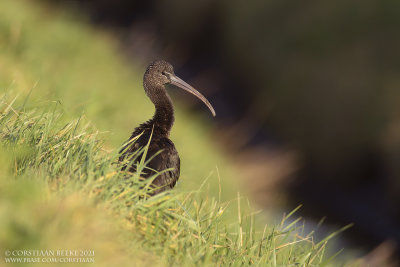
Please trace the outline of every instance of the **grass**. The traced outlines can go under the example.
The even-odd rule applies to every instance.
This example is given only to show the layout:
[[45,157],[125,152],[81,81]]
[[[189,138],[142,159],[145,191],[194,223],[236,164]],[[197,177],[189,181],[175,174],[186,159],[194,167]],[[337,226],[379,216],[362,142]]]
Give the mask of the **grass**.
[[[329,261],[324,256],[328,238],[317,243],[313,242],[312,233],[304,234],[299,220],[287,223],[292,214],[285,216],[280,224],[258,231],[255,226],[255,215],[242,212],[243,201],[239,194],[235,201],[224,202],[219,198],[205,197],[201,189],[184,194],[169,192],[146,198],[142,182],[135,176],[127,176],[116,163],[117,154],[116,149],[110,152],[103,149],[104,141],[98,131],[82,118],[63,124],[58,121],[62,114],[56,104],[25,111],[24,105],[12,107],[13,98],[2,96],[0,108],[0,138],[4,152],[2,156],[1,203],[2,222],[1,233],[1,247],[11,250],[24,248],[43,249],[78,247],[95,251],[100,258],[96,264],[106,265],[115,260],[124,264],[133,263],[137,264],[194,265],[198,266],[219,265],[241,266],[246,265],[275,266],[325,266]],[[223,218],[232,205],[237,205],[237,219],[228,224]]]
[[170,265],[195,266],[222,265],[235,266],[248,265],[271,266],[339,266],[325,255],[328,241],[334,234],[318,242],[314,241],[312,233],[305,233],[301,220],[293,218],[292,212],[275,225],[263,226],[264,216],[254,212],[246,198],[237,193],[234,168],[215,147],[207,133],[209,129],[205,120],[194,114],[187,114],[178,103],[177,120],[172,136],[182,159],[182,176],[175,190],[146,199],[143,184],[137,175],[129,176],[120,170],[116,161],[117,152],[135,125],[152,115],[153,110],[142,89],[138,67],[128,67],[116,52],[117,45],[105,34],[92,29],[70,12],[57,10],[26,1],[0,1],[0,219],[0,248],[4,250],[35,249],[79,249],[95,251],[95,266],[121,265],[154,266]]

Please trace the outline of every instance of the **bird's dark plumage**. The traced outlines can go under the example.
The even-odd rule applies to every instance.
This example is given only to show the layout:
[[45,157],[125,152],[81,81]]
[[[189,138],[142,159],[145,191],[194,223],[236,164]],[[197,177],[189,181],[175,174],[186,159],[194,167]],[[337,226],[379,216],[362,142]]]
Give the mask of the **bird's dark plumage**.
[[[145,91],[147,95],[153,103],[156,109],[153,118],[137,127],[132,134],[129,141],[139,136],[134,142],[129,142],[120,152],[119,162],[129,159],[134,153],[148,144],[150,137],[151,139],[146,157],[146,161],[152,157],[141,176],[145,178],[149,178],[158,173],[160,173],[153,181],[154,190],[153,195],[174,187],[180,175],[180,159],[177,151],[173,143],[169,138],[170,132],[174,122],[174,111],[171,99],[165,88],[165,84],[172,84],[191,93],[203,101],[209,108],[215,117],[215,112],[211,105],[206,98],[193,88],[175,75],[172,65],[166,61],[158,60],[149,65],[144,75],[143,84]],[[136,162],[130,162],[128,171],[132,172],[136,172]],[[136,157],[132,157],[137,161],[141,161],[141,154]],[[123,168],[127,168],[126,164]]]

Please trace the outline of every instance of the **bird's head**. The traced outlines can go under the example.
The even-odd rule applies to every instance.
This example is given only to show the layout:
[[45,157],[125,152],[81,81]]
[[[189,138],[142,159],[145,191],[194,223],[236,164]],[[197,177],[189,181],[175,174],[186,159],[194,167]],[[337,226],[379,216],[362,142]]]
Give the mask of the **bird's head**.
[[174,75],[174,71],[173,66],[169,63],[163,60],[158,60],[153,62],[148,66],[146,71],[144,75],[144,83],[150,84],[154,87],[155,86],[160,87],[165,85],[171,83],[170,76],[170,75]]
[[144,86],[146,93],[154,103],[154,99],[158,99],[166,94],[165,85],[170,84],[182,89],[194,95],[202,101],[210,110],[214,117],[216,114],[212,106],[206,98],[199,92],[190,85],[175,75],[173,67],[171,64],[163,60],[157,60],[150,64],[147,69],[144,75]]

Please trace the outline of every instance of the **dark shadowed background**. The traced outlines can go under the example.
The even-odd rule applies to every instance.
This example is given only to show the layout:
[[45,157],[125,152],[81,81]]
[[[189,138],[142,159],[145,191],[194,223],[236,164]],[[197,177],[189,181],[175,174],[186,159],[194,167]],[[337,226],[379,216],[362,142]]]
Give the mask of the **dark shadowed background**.
[[[342,225],[354,222],[355,226],[346,233],[355,244],[369,250],[388,240],[400,244],[400,2],[395,0],[340,0],[327,2],[314,0],[297,2],[277,0],[259,1],[190,1],[174,0],[144,1],[124,0],[60,1],[59,7],[68,5],[88,13],[92,23],[108,30],[121,42],[121,52],[129,59],[141,60],[144,66],[154,59],[163,58],[171,62],[180,76],[195,86],[208,97],[216,109],[215,138],[238,164],[243,175],[243,184],[259,205],[266,208],[277,207],[294,207],[303,202],[302,214],[318,220],[326,215],[328,222]],[[189,96],[184,101],[192,104],[193,110],[202,105]]]

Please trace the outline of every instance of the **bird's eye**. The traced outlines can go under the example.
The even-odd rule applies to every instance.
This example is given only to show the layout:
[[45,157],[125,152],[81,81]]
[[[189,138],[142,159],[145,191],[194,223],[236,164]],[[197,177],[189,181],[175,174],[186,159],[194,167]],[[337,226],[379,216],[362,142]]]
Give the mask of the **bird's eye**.
[[162,75],[167,76],[165,71],[162,71]]

